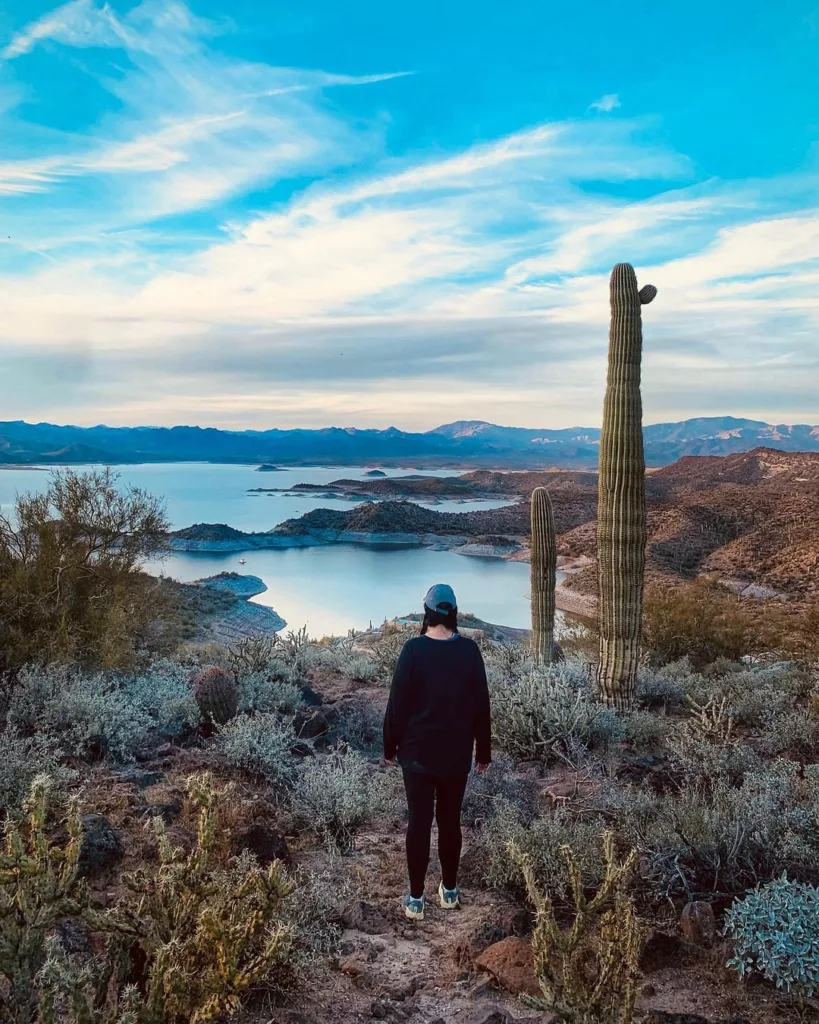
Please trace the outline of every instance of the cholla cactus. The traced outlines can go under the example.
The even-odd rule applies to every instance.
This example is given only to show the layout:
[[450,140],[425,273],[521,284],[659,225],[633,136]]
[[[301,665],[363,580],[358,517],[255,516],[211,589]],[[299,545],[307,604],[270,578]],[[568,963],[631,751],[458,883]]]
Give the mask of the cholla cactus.
[[538,891],[531,862],[512,845],[511,853],[522,869],[528,892],[536,911],[536,922],[532,940],[537,978],[543,994],[543,999],[524,998],[531,1006],[550,1011],[567,1024],[631,1024],[636,994],[640,937],[634,906],[628,890],[637,857],[635,849],[619,864],[615,859],[613,835],[609,831],[603,835],[604,875],[596,894],[590,898],[586,897],[579,867],[569,846],[560,848],[567,862],[575,908],[574,922],[565,930],[557,921],[551,899]]
[[536,661],[543,665],[550,665],[553,658],[554,638],[555,603],[556,545],[553,510],[548,490],[543,486],[533,489],[531,497],[531,598],[532,646]]
[[602,701],[621,710],[630,708],[634,699],[640,649],[646,533],[645,475],[640,384],[642,346],[641,305],[651,302],[657,290],[649,284],[638,290],[635,272],[629,264],[618,264],[612,271],[610,283],[611,311],[608,374],[600,444],[597,522],[599,646],[597,681]]
[[48,778],[40,776],[35,779],[26,805],[27,821],[20,824],[10,822],[6,828],[5,840],[0,857],[0,974],[8,999],[2,1003],[9,1012],[8,1020],[14,1024],[29,1024],[34,1017],[37,1003],[36,978],[46,958],[46,936],[61,918],[78,914],[85,904],[85,890],[78,878],[78,866],[82,837],[80,810],[76,801],[71,803],[66,823],[68,838],[65,845],[52,845],[45,832],[48,801]]
[[238,690],[235,676],[232,672],[213,666],[203,670],[196,675],[193,681],[194,694],[203,717],[216,725],[224,725],[236,715],[238,708]]

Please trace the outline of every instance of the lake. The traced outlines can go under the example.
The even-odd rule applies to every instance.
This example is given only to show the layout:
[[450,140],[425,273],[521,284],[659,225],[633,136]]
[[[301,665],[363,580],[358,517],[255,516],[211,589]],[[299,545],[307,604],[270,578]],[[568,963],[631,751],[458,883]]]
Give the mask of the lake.
[[[521,628],[529,628],[529,564],[473,557],[425,549],[374,549],[346,544],[314,548],[247,551],[243,555],[178,552],[147,564],[148,569],[187,582],[224,571],[248,572],[263,579],[269,590],[254,600],[275,609],[294,630],[306,624],[311,635],[344,634],[350,628],[361,629],[420,609],[423,595],[432,583],[446,581],[455,588],[460,608],[490,622]],[[164,497],[173,529],[182,528],[198,522],[223,523],[247,532],[269,530],[277,524],[318,507],[352,508],[352,503],[309,495],[248,494],[249,487],[291,487],[298,483],[326,484],[341,477],[363,479],[369,468],[309,467],[262,474],[253,466],[190,464],[152,464],[117,467],[122,481]],[[17,492],[39,491],[48,484],[48,472],[27,470],[0,470],[0,509],[8,513]],[[502,507],[507,501],[446,501],[433,506],[442,512]],[[389,468],[383,471],[391,477],[419,471]],[[424,471],[427,476],[453,476],[452,470]]]

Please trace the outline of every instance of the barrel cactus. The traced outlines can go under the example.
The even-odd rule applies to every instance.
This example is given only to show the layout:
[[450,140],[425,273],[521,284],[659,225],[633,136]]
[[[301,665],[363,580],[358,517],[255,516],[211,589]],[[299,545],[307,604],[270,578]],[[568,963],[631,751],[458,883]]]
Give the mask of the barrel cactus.
[[532,647],[537,663],[548,665],[553,661],[555,604],[556,543],[552,503],[546,487],[534,488],[531,497],[531,599]]
[[597,682],[601,699],[609,706],[625,710],[633,705],[640,648],[646,535],[645,479],[640,382],[642,346],[641,306],[652,301],[657,292],[651,284],[639,289],[633,266],[619,263],[612,271],[610,282],[611,313],[607,383],[600,443],[597,525],[599,646]]
[[231,672],[215,666],[211,666],[197,673],[193,680],[194,695],[204,719],[217,725],[224,725],[236,715],[238,708],[238,690],[235,675]]

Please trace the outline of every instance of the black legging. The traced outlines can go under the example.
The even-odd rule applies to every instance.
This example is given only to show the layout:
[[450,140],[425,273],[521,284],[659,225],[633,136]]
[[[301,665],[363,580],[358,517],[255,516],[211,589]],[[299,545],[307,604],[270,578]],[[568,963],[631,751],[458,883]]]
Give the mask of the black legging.
[[423,894],[430,853],[430,841],[433,816],[437,819],[438,828],[438,847],[444,887],[451,890],[456,887],[462,840],[460,818],[467,777],[436,777],[404,768],[403,772],[409,812],[406,846],[411,896],[418,898]]

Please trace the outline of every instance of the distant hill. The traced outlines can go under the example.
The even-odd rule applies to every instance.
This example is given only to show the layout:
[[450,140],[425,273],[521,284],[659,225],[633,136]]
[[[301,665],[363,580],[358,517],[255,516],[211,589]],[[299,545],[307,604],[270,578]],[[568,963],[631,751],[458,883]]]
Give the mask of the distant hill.
[[[17,465],[36,463],[59,464],[203,461],[280,465],[402,465],[491,468],[544,469],[551,467],[588,469],[597,465],[600,429],[590,427],[551,429],[505,427],[481,421],[458,421],[421,433],[404,432],[393,427],[382,430],[333,427],[316,429],[230,431],[198,427],[81,427],[14,421],[0,423],[0,464]],[[683,456],[722,455],[745,452],[764,444],[784,451],[819,452],[819,425],[773,425],[760,421],[730,417],[711,417],[645,426],[644,433],[647,464],[653,467],[664,466]]]

